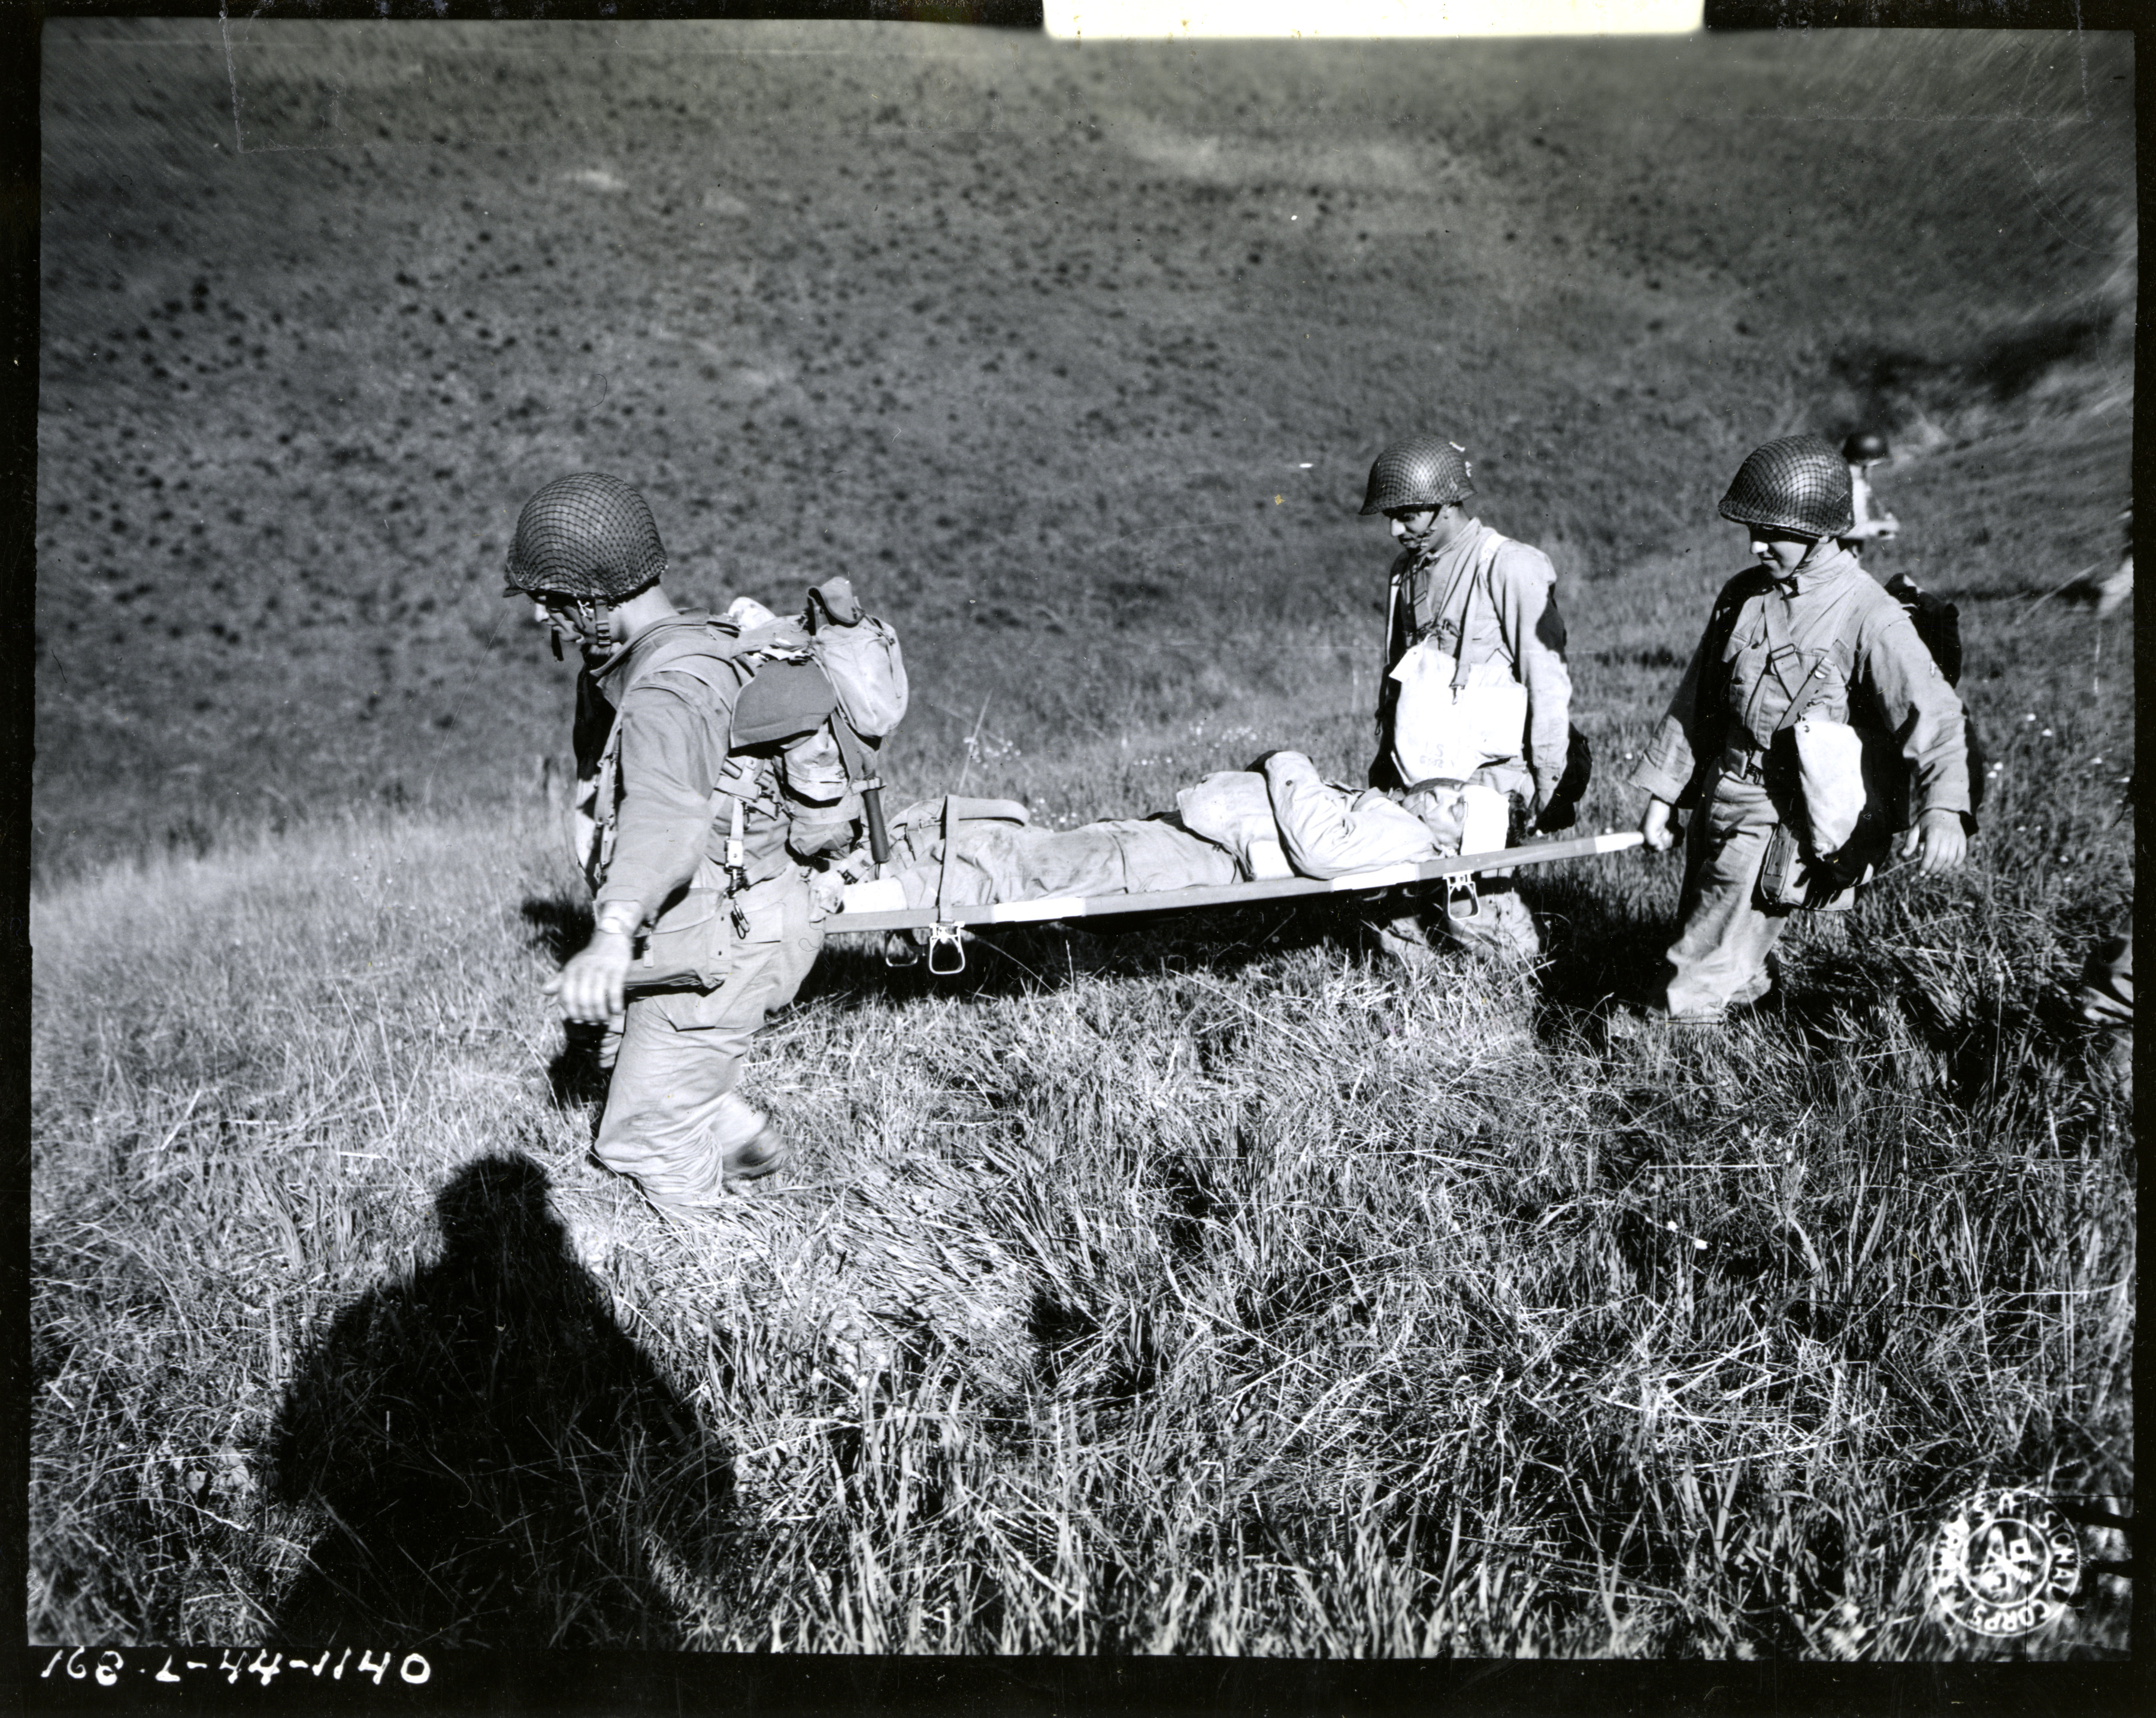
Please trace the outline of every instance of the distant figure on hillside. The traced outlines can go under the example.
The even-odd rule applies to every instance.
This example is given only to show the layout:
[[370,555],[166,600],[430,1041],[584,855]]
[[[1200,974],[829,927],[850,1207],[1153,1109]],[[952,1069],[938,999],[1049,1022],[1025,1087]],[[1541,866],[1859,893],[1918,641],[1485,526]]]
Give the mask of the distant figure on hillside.
[[[847,843],[852,826],[804,799],[781,741],[824,723],[830,707],[829,682],[756,672],[737,630],[675,607],[660,584],[667,563],[649,509],[637,491],[612,476],[583,472],[546,484],[524,507],[507,558],[506,594],[530,596],[557,653],[565,637],[583,651],[573,735],[578,774],[577,856],[595,893],[593,935],[549,984],[567,1021],[605,1026],[612,1076],[595,1154],[661,1208],[691,1209],[720,1201],[727,1182],[755,1180],[779,1169],[790,1148],[778,1128],[735,1092],[748,1042],[772,1011],[789,1004],[815,961],[824,933],[801,858]],[[812,699],[798,711],[784,707],[798,694]]]
[[1844,907],[1897,826],[1916,816],[1901,846],[1931,874],[1959,867],[1965,856],[1970,799],[1963,707],[1909,615],[1839,543],[1853,524],[1849,467],[1830,442],[1804,435],[1768,443],[1747,457],[1720,505],[1721,516],[1744,527],[1758,563],[1725,586],[1658,732],[1630,780],[1650,795],[1640,826],[1650,850],[1673,846],[1672,810],[1691,810],[1679,936],[1666,956],[1672,971],[1656,1012],[1683,1025],[1719,1026],[1729,1009],[1757,1002],[1771,987],[1766,958],[1796,907]]
[[1841,547],[1860,555],[1865,543],[1891,538],[1898,534],[1898,521],[1877,502],[1869,479],[1872,467],[1892,458],[1887,438],[1872,431],[1861,431],[1849,435],[1841,451],[1849,468],[1852,522],[1851,529],[1837,538]]
[[[1570,730],[1565,627],[1553,594],[1554,568],[1543,551],[1505,538],[1469,515],[1465,504],[1476,494],[1463,448],[1438,435],[1412,435],[1384,448],[1370,470],[1362,515],[1384,514],[1400,549],[1390,569],[1383,659],[1376,718],[1378,752],[1368,774],[1372,786],[1406,794],[1435,780],[1485,785],[1513,800],[1519,825],[1546,831],[1569,826],[1589,767],[1584,738]],[[1427,956],[1426,917],[1445,938],[1478,954],[1532,960],[1541,948],[1535,924],[1506,873],[1487,872],[1476,913],[1461,920],[1442,912],[1409,911],[1378,933],[1382,945],[1405,962]]]

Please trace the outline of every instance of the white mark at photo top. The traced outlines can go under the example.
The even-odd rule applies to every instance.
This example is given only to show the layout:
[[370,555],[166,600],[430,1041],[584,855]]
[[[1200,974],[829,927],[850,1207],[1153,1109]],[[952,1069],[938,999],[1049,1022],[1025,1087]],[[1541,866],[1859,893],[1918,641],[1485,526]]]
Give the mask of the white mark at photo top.
[[446,1686],[462,1647],[754,1653],[1741,1659],[2125,1662],[2133,1465],[2133,43],[2103,32],[1710,32],[1578,6],[1558,35],[1339,39],[1352,10],[1232,41],[1224,13],[1074,13],[1040,33],[872,23],[49,19],[42,40],[28,1634],[55,1679],[334,1674],[331,1640]]

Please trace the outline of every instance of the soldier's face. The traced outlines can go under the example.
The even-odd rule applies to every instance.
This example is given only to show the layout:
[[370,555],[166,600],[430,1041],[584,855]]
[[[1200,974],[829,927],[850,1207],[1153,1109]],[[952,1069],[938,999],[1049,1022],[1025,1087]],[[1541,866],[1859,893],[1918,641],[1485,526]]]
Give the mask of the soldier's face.
[[1751,548],[1761,563],[1772,570],[1785,574],[1795,571],[1815,545],[1816,539],[1791,535],[1757,527],[1749,527]]
[[1415,509],[1389,509],[1386,515],[1389,522],[1391,533],[1396,540],[1404,541],[1410,538],[1419,538],[1428,536],[1439,517],[1438,510],[1427,508]]
[[537,625],[552,631],[558,641],[583,647],[595,641],[595,632],[588,627],[584,610],[579,605],[556,597],[542,596],[534,599],[533,617]]

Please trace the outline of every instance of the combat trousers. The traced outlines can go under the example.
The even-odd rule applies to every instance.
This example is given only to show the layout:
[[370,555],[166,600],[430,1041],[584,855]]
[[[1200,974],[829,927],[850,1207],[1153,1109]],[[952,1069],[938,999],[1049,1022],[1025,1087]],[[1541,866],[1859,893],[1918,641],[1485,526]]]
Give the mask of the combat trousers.
[[1720,1021],[1728,1007],[1757,1000],[1770,988],[1766,958],[1786,925],[1791,908],[1761,908],[1755,893],[1766,846],[1781,818],[1763,787],[1725,774],[1712,783],[1703,806],[1691,816],[1686,846],[1686,873],[1680,907],[1681,934],[1666,954],[1673,972],[1666,988],[1666,1005],[1672,1019],[1702,1023]]
[[823,945],[824,923],[810,920],[806,882],[785,892],[767,892],[750,923],[752,940],[734,939],[722,914],[713,932],[725,939],[714,985],[633,993],[628,1000],[594,1153],[608,1168],[637,1180],[651,1198],[664,1204],[706,1204],[721,1197],[726,1152],[755,1137],[767,1119],[736,1092],[748,1042],[771,1012],[791,1003]]

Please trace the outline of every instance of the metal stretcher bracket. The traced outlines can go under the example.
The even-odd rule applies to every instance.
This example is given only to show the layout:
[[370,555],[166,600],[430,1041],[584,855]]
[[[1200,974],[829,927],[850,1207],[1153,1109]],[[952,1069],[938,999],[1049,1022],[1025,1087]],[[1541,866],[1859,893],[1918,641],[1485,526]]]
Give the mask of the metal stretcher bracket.
[[934,923],[928,927],[930,935],[928,964],[931,973],[940,976],[957,975],[966,968],[966,956],[963,944],[963,929],[957,923]]

